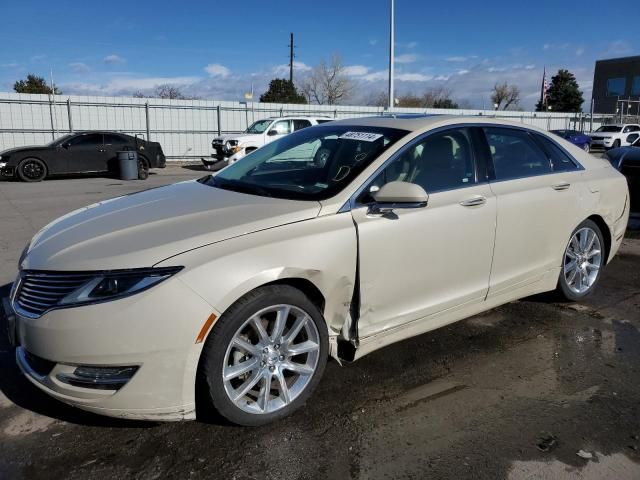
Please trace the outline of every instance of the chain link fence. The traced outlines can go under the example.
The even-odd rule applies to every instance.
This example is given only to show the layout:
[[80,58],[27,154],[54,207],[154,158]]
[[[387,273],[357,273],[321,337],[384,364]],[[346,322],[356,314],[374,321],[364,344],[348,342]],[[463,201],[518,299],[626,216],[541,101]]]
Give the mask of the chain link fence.
[[[390,113],[382,107],[273,104],[203,100],[171,100],[117,97],[62,96],[0,93],[0,150],[27,145],[47,143],[60,136],[73,132],[96,130],[116,131],[133,135],[140,134],[145,138],[160,142],[169,160],[186,160],[209,156],[211,152],[211,140],[216,135],[242,132],[254,121],[272,116],[298,115],[303,116],[323,116],[331,118],[344,118],[383,115]],[[613,121],[611,116],[602,115],[574,114],[542,112],[490,111],[463,109],[439,109],[395,108],[392,113],[423,114],[449,114],[467,116],[483,116],[503,118],[546,129],[571,129],[588,132]]]

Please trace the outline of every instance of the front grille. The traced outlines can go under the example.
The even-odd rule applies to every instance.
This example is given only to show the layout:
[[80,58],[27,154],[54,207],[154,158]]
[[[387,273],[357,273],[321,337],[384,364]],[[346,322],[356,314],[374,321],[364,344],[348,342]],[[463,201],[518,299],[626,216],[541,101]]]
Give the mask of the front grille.
[[65,297],[93,278],[95,276],[84,274],[45,272],[22,272],[21,279],[15,302],[19,309],[32,316],[39,316],[55,306]]

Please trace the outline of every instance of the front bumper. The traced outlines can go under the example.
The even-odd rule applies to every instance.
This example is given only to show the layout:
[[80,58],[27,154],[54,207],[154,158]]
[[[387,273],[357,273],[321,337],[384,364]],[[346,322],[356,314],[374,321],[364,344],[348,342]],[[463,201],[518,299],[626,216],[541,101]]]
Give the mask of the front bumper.
[[[36,386],[56,399],[85,410],[108,416],[133,419],[170,421],[195,418],[195,388],[197,367],[203,343],[196,343],[196,339],[203,325],[213,312],[212,307],[196,294],[177,277],[173,277],[157,286],[139,294],[112,302],[54,310],[34,319],[16,314],[17,363],[27,378]],[[88,367],[137,367],[131,378],[117,388],[88,388],[67,380],[79,366]],[[37,364],[49,365],[44,371]]]
[[11,178],[15,177],[15,167],[10,166],[6,166],[1,168],[0,169],[0,178],[4,177],[5,178]]
[[605,148],[610,148],[613,146],[614,140],[613,138],[606,139],[598,138],[593,138],[592,136],[591,145],[592,148],[596,147]]

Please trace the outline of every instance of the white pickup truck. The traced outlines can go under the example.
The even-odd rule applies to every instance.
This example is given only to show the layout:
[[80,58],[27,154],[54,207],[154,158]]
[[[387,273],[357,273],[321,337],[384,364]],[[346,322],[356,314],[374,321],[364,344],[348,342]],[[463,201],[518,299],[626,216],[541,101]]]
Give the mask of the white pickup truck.
[[328,117],[306,117],[288,116],[286,117],[274,117],[256,121],[241,134],[231,134],[215,137],[212,142],[213,152],[210,159],[201,158],[203,163],[207,169],[217,169],[235,162],[242,158],[249,153],[273,141],[283,137],[293,132],[307,127],[333,121]]
[[590,135],[592,140],[591,147],[602,147],[606,149],[630,145],[633,141],[630,142],[627,137],[634,132],[640,132],[640,125],[634,124],[614,124],[610,125],[603,125]]

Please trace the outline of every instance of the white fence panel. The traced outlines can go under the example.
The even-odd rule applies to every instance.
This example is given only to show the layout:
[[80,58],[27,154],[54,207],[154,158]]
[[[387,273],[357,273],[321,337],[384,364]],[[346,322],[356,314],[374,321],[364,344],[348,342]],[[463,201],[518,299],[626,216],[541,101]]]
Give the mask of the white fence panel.
[[[244,131],[254,121],[272,116],[291,115],[326,116],[332,118],[347,118],[385,114],[385,110],[381,107],[274,104],[205,100],[173,100],[115,97],[33,95],[12,93],[0,93],[0,150],[32,144],[43,144],[72,131],[109,130],[147,137],[162,144],[165,153],[169,159],[186,159],[207,156],[211,153],[211,139],[219,133],[236,133]],[[487,111],[463,109],[440,109],[396,108],[393,113],[428,114],[446,114],[505,118],[546,129],[566,129],[588,130],[591,126],[591,120],[583,115],[545,112]],[[610,120],[605,116],[594,116],[593,129]]]

